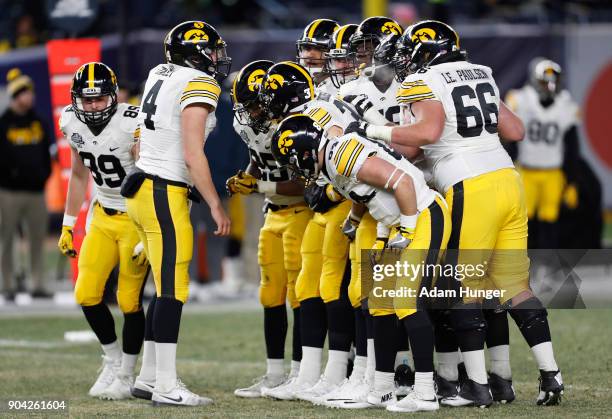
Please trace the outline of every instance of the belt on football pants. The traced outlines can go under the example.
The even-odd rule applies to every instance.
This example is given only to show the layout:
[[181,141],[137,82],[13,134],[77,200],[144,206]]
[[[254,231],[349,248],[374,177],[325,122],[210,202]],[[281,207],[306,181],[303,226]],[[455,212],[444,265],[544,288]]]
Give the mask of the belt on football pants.
[[98,202],[96,202],[96,206],[97,204],[107,215],[111,216],[124,214],[126,213],[115,209],[109,208],[103,206]]
[[266,203],[266,204],[265,208],[268,209],[273,212],[289,208],[301,206],[302,206],[306,205],[300,201],[299,203],[287,205],[278,205],[270,203]]

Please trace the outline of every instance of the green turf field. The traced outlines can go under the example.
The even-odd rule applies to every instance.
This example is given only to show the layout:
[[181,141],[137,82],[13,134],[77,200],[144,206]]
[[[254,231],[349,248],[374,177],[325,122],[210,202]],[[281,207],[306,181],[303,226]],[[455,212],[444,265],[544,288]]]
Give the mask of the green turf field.
[[[254,400],[236,399],[232,393],[234,388],[248,384],[253,377],[263,373],[265,355],[262,334],[262,314],[252,310],[238,313],[186,313],[183,318],[178,355],[179,374],[191,390],[215,399],[215,405],[198,408],[153,408],[144,401],[109,402],[92,399],[85,396],[100,364],[100,351],[96,344],[65,344],[62,339],[65,330],[87,329],[86,321],[79,316],[56,316],[0,317],[0,400],[19,398],[36,398],[69,400],[71,417],[115,416],[132,417],[299,417],[373,417],[393,416],[381,410],[342,411],[313,406],[305,402],[281,402],[262,399]],[[517,400],[510,405],[498,405],[484,411],[472,408],[453,410],[443,408],[436,414],[426,415],[434,417],[610,417],[612,413],[612,363],[609,353],[612,343],[610,329],[612,310],[551,311],[550,317],[557,356],[566,385],[566,394],[561,406],[545,408],[535,406],[533,401],[537,392],[537,371],[529,350],[512,323],[512,363]]]

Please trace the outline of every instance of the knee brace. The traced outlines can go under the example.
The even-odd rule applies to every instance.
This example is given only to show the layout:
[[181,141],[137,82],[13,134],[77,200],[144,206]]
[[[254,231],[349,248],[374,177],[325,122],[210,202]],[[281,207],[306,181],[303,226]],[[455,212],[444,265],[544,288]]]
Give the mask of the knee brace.
[[541,324],[547,321],[547,311],[543,306],[539,299],[535,297],[532,297],[515,306],[510,309],[510,314],[521,331],[529,329],[539,324]]
[[476,303],[472,303],[470,304],[464,304],[458,308],[454,309],[451,313],[450,318],[453,329],[457,332],[461,332],[473,330],[481,332],[486,331],[486,323],[480,304]]

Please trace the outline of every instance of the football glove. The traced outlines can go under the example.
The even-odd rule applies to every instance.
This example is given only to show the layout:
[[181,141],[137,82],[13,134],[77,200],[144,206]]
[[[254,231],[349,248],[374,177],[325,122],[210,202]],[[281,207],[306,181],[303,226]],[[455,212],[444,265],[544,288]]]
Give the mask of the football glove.
[[351,104],[355,109],[359,115],[363,118],[365,114],[368,110],[374,106],[372,102],[368,98],[365,94],[361,94],[357,95],[348,95],[343,98],[343,101]]
[[400,226],[397,234],[393,238],[389,240],[388,244],[388,248],[393,249],[405,249],[413,241],[414,235],[415,230],[406,227]]
[[73,242],[73,227],[63,225],[61,235],[58,244],[58,246],[62,254],[66,256],[73,257],[73,258],[77,256],[77,253],[74,247]]
[[563,195],[563,199],[565,206],[571,209],[577,209],[579,200],[579,195],[578,190],[575,183],[571,183],[566,186]]
[[363,121],[352,121],[346,128],[344,132],[346,134],[351,133],[355,133],[360,136],[364,137],[368,137],[366,131],[369,125],[367,122]]
[[226,188],[230,196],[236,193],[247,195],[254,192],[258,192],[257,183],[257,179],[253,176],[241,170],[237,174],[229,178],[226,182]]
[[379,264],[382,260],[385,247],[386,249],[388,238],[377,237],[377,238],[370,252],[370,261],[373,266]]
[[148,262],[147,258],[146,253],[144,250],[144,246],[143,242],[138,242],[134,248],[133,250],[132,259],[137,265],[142,266],[146,265]]
[[356,232],[361,220],[356,217],[350,212],[349,214],[343,223],[342,228],[343,233],[350,241],[354,241],[356,236]]

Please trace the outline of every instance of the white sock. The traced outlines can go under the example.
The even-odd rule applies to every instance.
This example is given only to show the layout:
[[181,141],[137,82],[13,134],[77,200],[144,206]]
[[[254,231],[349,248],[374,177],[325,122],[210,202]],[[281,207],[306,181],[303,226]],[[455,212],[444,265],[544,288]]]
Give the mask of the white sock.
[[414,390],[418,393],[425,398],[430,399],[434,399],[435,395],[433,376],[433,372],[415,372],[415,379]]
[[293,377],[297,376],[299,372],[300,366],[300,361],[296,361],[292,360],[291,363],[290,376]]
[[328,358],[324,374],[325,377],[330,383],[337,384],[341,383],[346,377],[349,353],[348,351],[328,350]]
[[122,352],[119,346],[118,341],[114,341],[114,342],[105,345],[101,345],[104,353],[106,356],[112,359],[116,362],[120,362]]
[[373,380],[375,372],[376,367],[375,352],[374,339],[367,339],[367,358],[366,375],[366,379]]
[[298,377],[298,381],[303,382],[311,383],[313,384],[317,382],[321,373],[322,355],[323,349],[314,347],[302,346],[302,357]]
[[450,381],[458,381],[458,372],[459,352],[455,351],[456,352],[436,352],[437,366],[437,373],[443,378]]
[[389,387],[395,388],[395,384],[394,380],[395,374],[394,372],[385,372],[375,371],[374,380],[374,389],[379,390],[386,391]]
[[537,363],[540,370],[547,371],[557,371],[558,367],[554,357],[552,342],[548,341],[549,342],[544,342],[534,346],[531,349],[533,353]]
[[177,376],[176,373],[176,355],[177,343],[155,343],[156,357],[156,390],[163,393],[171,390],[175,385]]
[[365,370],[367,366],[367,357],[365,356],[356,356],[354,360],[353,369],[353,373],[351,374],[355,373],[356,370],[360,371],[361,374],[365,373]]
[[121,374],[129,376],[133,376],[136,364],[138,358],[138,354],[131,354],[123,353],[121,363]]
[[467,373],[469,378],[477,383],[482,384],[487,384],[487,377],[485,359],[484,348],[483,350],[479,350],[464,352],[462,354]]
[[490,371],[495,374],[507,380],[511,379],[511,369],[510,360],[509,345],[499,345],[494,347],[488,348],[488,350],[490,361]]
[[139,375],[139,379],[148,382],[155,382],[156,374],[156,362],[155,341],[144,340],[143,351],[142,363]]
[[267,366],[266,374],[268,377],[273,376],[282,376],[284,373],[284,359],[268,359],[266,360]]
[[397,351],[395,359],[394,369],[397,369],[398,366],[404,364],[402,365],[406,365],[410,366],[410,351]]

